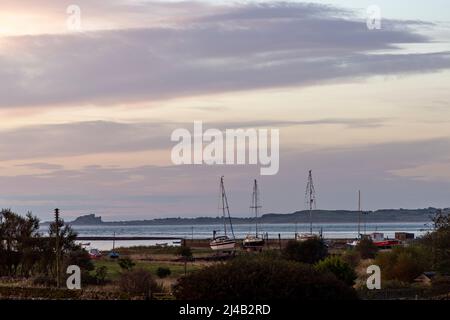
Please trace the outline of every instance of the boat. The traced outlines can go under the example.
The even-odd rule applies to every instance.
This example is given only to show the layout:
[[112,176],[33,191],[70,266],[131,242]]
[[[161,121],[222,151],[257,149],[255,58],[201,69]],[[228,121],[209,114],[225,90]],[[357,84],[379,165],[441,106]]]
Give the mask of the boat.
[[156,246],[165,247],[169,246],[168,245],[168,243],[166,242],[162,243],[156,243]]
[[[225,177],[221,176],[220,183],[220,194],[221,204],[222,216],[224,231],[224,235],[216,237],[216,230],[213,234],[213,238],[210,242],[210,246],[212,250],[217,251],[230,252],[234,252],[235,246],[236,246],[236,242],[230,214],[229,207],[224,185],[224,178]],[[229,220],[231,235],[232,233],[232,237],[230,238],[227,233],[227,219]]]
[[312,170],[309,170],[308,180],[306,188],[305,197],[305,202],[309,211],[309,233],[295,233],[295,240],[303,242],[312,239],[317,239],[322,237],[313,233],[312,215],[312,211],[316,209],[316,201],[315,190],[312,177]]
[[347,243],[348,246],[352,247],[356,247],[362,238],[366,236],[366,223],[364,223],[364,236],[361,232],[361,217],[362,213],[361,206],[361,193],[359,189],[358,192],[358,227],[357,238],[352,241]]
[[367,238],[372,240],[373,244],[379,248],[380,249],[389,249],[395,246],[401,245],[402,243],[401,241],[397,239],[393,239],[385,238],[383,233],[377,232],[375,232],[368,235],[363,235],[361,238],[348,243],[346,244],[349,246],[354,247],[358,245],[360,243],[361,239]]
[[297,233],[295,237],[296,240],[301,242],[313,239],[318,239],[319,237],[318,235],[309,233]]
[[93,248],[89,250],[89,255],[91,259],[96,259],[101,257],[102,255],[100,251],[97,249]]
[[219,236],[214,239],[210,242],[210,246],[212,250],[217,251],[234,251],[236,243],[237,242],[233,239],[232,239],[227,236]]
[[394,239],[385,238],[383,233],[377,232],[372,233],[368,236],[372,239],[374,245],[381,249],[386,249],[391,248],[394,246],[401,245],[402,243],[400,240]]
[[261,251],[263,246],[265,242],[263,238],[259,236],[258,231],[258,209],[262,207],[259,204],[259,197],[257,181],[255,178],[253,186],[252,201],[251,209],[254,210],[255,218],[255,234],[253,235],[247,235],[242,244],[245,249],[252,250],[257,250]]

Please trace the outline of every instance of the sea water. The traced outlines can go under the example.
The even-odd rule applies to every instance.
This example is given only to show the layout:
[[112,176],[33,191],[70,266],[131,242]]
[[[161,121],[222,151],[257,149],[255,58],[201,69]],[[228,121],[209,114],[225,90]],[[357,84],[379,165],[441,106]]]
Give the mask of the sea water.
[[[106,225],[92,226],[72,226],[79,236],[107,236],[112,237],[113,235],[127,237],[125,236],[170,237],[174,237],[182,239],[211,239],[213,235],[213,231],[216,230],[218,235],[223,234],[223,225],[207,224],[203,225],[156,225],[134,226],[110,226]],[[423,235],[430,230],[429,222],[397,222],[393,223],[368,223],[360,227],[361,233],[382,232],[385,237],[394,238],[396,232],[405,232],[414,233],[416,237]],[[313,225],[313,229],[314,233],[322,232],[324,238],[329,239],[352,239],[357,237],[358,231],[358,227],[357,223],[318,223]],[[293,239],[296,232],[299,233],[309,232],[309,224],[293,224],[259,224],[258,229],[260,234],[266,234],[271,239],[278,239],[279,234],[282,239]],[[155,245],[157,244],[178,245],[171,240],[118,240],[114,243],[116,247],[126,247],[144,245]],[[246,234],[255,234],[255,224],[235,224],[233,230],[236,238],[245,238]],[[82,241],[85,242],[90,242],[91,246],[103,250],[108,250],[112,248],[112,241]],[[41,226],[41,229],[44,233],[48,228],[48,226]],[[231,236],[231,231],[228,225],[227,233]]]

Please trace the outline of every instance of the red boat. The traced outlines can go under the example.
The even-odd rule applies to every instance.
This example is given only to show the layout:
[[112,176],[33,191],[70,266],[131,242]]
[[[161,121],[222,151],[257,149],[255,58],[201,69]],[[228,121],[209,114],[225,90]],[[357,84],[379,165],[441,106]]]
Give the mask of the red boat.
[[382,233],[375,232],[370,235],[370,237],[375,245],[380,248],[390,248],[394,246],[401,245],[401,241],[396,239],[386,239],[384,238],[384,234]]

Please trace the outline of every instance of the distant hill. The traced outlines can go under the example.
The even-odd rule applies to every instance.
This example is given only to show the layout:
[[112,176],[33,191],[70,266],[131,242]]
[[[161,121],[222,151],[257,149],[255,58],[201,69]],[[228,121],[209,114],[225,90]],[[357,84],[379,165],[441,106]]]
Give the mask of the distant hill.
[[[101,217],[94,214],[80,216],[67,224],[74,225],[101,225],[110,226],[119,225],[123,226],[138,225],[190,225],[213,224],[218,224],[222,222],[220,217],[175,218],[164,218],[148,220],[141,220],[119,221],[107,222],[103,221]],[[430,221],[430,217],[436,214],[441,209],[431,208],[421,209],[382,209],[374,211],[368,211],[364,212],[363,218],[367,222],[425,222]],[[342,210],[313,210],[313,223],[345,223],[358,221],[358,211]],[[309,211],[304,210],[286,214],[276,213],[265,214],[258,218],[258,223],[305,223],[309,222]],[[232,222],[236,224],[255,223],[255,218],[232,218]]]

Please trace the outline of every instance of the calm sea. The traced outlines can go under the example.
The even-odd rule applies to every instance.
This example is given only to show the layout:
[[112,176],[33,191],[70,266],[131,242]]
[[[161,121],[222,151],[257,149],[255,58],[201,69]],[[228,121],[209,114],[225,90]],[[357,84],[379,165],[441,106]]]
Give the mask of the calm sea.
[[[73,226],[80,236],[113,236],[114,232],[118,236],[144,236],[167,237],[176,237],[190,239],[207,239],[211,238],[215,229],[220,235],[223,231],[223,225],[153,225],[149,226]],[[377,231],[384,233],[385,237],[393,238],[395,232],[407,232],[414,233],[416,237],[425,234],[429,229],[429,222],[406,222],[404,223],[367,223],[365,232],[369,233]],[[356,223],[317,223],[313,227],[315,233],[322,231],[324,238],[343,239],[347,238],[349,239],[357,237],[357,231],[358,227]],[[309,224],[261,224],[259,227],[259,232],[268,234],[269,238],[278,238],[279,233],[282,239],[294,238],[296,232],[300,233],[309,231]],[[116,247],[125,247],[141,245],[150,245],[166,243],[172,245],[171,241],[159,240],[161,241],[116,241]],[[255,225],[245,224],[238,224],[234,226],[234,233],[237,238],[244,238],[247,234],[255,232]],[[103,250],[108,250],[112,248],[112,241],[86,241],[91,242],[91,246]],[[361,232],[364,232],[364,225],[361,225]],[[44,232],[48,227],[41,227]]]

